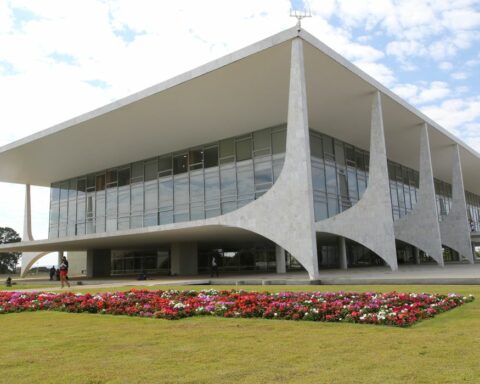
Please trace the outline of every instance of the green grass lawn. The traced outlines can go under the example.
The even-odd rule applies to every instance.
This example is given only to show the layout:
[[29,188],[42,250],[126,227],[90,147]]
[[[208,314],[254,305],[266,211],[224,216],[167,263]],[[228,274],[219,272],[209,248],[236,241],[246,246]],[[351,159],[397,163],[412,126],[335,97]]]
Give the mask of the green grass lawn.
[[[253,319],[230,319],[207,317],[188,318],[176,321],[92,314],[77,314],[57,312],[41,312],[10,314],[0,316],[0,382],[15,383],[340,383],[480,383],[480,286],[279,286],[257,287],[232,287],[250,290],[320,290],[389,291],[473,294],[477,297],[476,301],[405,329],[371,325],[303,322]],[[87,292],[86,287],[78,287],[78,291]],[[189,287],[174,287],[174,289],[194,289]],[[214,288],[202,286],[195,289]]]
[[33,284],[15,284],[14,286],[8,287],[4,286],[0,286],[0,291],[15,291],[29,289],[33,289],[41,291],[42,290],[47,290],[57,286],[55,286],[51,284],[37,284],[39,285]]

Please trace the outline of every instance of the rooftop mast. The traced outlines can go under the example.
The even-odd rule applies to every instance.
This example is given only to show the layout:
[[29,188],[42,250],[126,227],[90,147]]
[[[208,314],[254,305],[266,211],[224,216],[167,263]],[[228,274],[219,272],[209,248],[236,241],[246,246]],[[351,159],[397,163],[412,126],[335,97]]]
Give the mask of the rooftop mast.
[[300,32],[301,28],[301,22],[303,18],[313,17],[312,16],[311,11],[309,6],[307,6],[304,1],[303,9],[295,9],[291,8],[290,11],[290,17],[295,17],[297,20],[296,28],[297,26],[297,31]]

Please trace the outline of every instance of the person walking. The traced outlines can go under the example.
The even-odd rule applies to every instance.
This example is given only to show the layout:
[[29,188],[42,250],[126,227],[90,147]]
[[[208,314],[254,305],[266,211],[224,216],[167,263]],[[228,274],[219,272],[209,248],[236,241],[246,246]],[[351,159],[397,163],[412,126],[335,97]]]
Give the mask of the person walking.
[[59,267],[60,274],[61,288],[63,288],[65,284],[69,287],[70,287],[70,284],[68,280],[68,261],[66,257],[64,256],[63,255],[61,263]]
[[217,278],[218,276],[219,278],[218,262],[216,253],[212,255],[211,266],[211,277],[215,276],[214,275],[215,272]]
[[53,281],[56,274],[56,271],[55,266],[52,266],[50,270],[49,269],[49,273],[50,281]]

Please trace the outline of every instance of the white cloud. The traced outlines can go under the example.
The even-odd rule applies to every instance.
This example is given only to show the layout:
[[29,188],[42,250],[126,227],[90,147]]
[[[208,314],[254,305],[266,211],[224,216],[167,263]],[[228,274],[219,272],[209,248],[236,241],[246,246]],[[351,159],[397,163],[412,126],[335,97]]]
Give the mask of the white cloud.
[[424,56],[428,51],[424,45],[418,42],[414,41],[394,41],[387,44],[386,49],[388,55],[394,56],[401,61],[405,61],[408,58],[415,56]]
[[452,93],[446,82],[435,81],[429,84],[416,85],[412,84],[401,84],[394,87],[393,91],[413,104],[417,105],[426,103],[445,98],[447,96]]
[[440,105],[431,105],[421,108],[422,112],[424,113],[444,127],[450,130],[454,133],[462,137],[462,129],[468,124],[477,124],[478,119],[480,119],[480,96],[463,99],[458,98],[445,100]]
[[462,131],[462,136],[465,142],[473,148],[478,152],[480,153],[480,123],[473,123],[469,124],[466,124],[466,125]]
[[478,8],[478,2],[471,0],[456,1],[440,0],[434,2],[427,0],[404,0],[400,1],[390,0],[379,1],[371,0],[364,1],[346,0],[339,0],[337,8],[334,12],[340,21],[347,29],[362,28],[369,30],[383,30],[385,34],[396,39],[387,46],[387,53],[395,56],[402,62],[413,56],[428,56],[437,61],[443,60],[456,54],[459,50],[471,47],[474,42],[480,40],[478,29],[480,25],[480,12]]
[[448,71],[452,69],[453,69],[453,64],[451,62],[447,62],[446,61],[439,63],[439,68],[444,71]]
[[371,76],[376,80],[382,84],[388,87],[392,86],[396,81],[396,79],[391,69],[383,64],[379,63],[367,62],[355,61],[354,64]]
[[464,80],[468,78],[468,74],[464,72],[456,72],[451,74],[451,77],[456,80]]

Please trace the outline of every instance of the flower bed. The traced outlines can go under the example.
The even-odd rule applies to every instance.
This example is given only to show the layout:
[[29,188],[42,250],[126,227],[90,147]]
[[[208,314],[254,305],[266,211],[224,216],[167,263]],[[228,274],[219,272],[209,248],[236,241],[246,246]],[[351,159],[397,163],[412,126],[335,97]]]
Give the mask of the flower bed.
[[423,319],[428,318],[474,300],[473,296],[464,297],[454,294],[447,295],[404,293],[382,293],[324,292],[282,292],[278,293],[237,291],[219,291],[211,289],[199,291],[179,291],[173,290],[163,291],[133,290],[126,292],[87,294],[37,292],[27,293],[7,291],[0,293],[0,314],[28,311],[49,310],[72,312],[82,312],[149,317],[168,319],[177,319],[194,316],[208,316],[277,319],[378,324],[405,327]]

